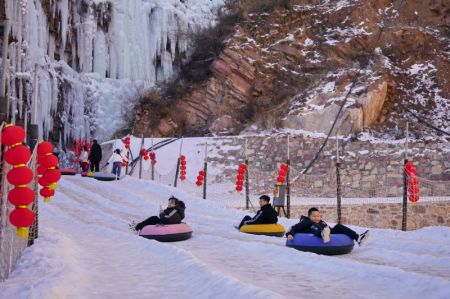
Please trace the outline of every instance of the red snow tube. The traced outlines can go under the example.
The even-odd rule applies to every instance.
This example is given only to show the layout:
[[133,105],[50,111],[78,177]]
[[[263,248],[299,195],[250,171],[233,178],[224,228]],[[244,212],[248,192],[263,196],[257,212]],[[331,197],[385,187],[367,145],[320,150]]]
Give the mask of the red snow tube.
[[173,242],[185,240],[191,238],[193,231],[188,225],[184,223],[174,224],[165,225],[161,224],[153,225],[148,225],[143,228],[139,233],[140,236],[145,238],[152,239],[162,242]]
[[65,168],[67,169],[59,169],[62,175],[76,175],[77,172],[73,169],[69,169]]

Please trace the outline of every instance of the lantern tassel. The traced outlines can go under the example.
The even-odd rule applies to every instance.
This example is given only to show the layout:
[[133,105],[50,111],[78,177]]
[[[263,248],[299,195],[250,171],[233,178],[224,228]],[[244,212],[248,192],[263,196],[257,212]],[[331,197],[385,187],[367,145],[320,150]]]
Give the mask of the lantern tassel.
[[29,233],[28,227],[18,227],[16,233],[18,237],[20,237],[27,238]]
[[43,199],[45,203],[50,203],[50,201],[51,197],[44,197],[44,199]]

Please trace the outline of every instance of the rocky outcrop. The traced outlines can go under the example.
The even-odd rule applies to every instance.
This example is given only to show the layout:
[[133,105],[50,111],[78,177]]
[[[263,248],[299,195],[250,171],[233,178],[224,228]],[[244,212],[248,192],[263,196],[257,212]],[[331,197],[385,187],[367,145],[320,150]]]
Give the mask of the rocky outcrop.
[[[288,10],[280,8],[270,13],[251,13],[244,22],[237,24],[235,34],[228,39],[226,49],[211,65],[212,76],[207,80],[176,100],[173,111],[184,116],[178,122],[173,112],[171,116],[178,128],[173,124],[170,132],[197,134],[247,131],[285,127],[328,133],[351,83],[356,76],[356,84],[336,124],[342,134],[357,133],[369,127],[372,132],[399,134],[398,118],[405,118],[406,106],[419,112],[423,115],[440,115],[436,125],[444,129],[450,126],[450,115],[444,111],[450,109],[448,97],[450,89],[450,62],[445,51],[448,44],[448,37],[444,28],[449,23],[445,13],[449,8],[445,1],[418,1],[409,3],[397,11],[390,1],[371,0],[340,3],[332,1],[322,5],[297,5]],[[411,125],[410,129],[421,134],[430,134],[422,127]],[[159,129],[139,127],[150,134],[163,134]]]

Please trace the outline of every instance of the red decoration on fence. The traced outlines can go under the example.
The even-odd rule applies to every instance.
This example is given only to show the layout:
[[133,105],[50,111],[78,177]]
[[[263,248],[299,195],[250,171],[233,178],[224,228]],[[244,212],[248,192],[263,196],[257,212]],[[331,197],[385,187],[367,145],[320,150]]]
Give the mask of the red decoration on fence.
[[156,159],[156,155],[155,152],[151,151],[149,154],[150,159],[152,164],[156,164],[157,163]]
[[145,148],[142,148],[141,151],[141,155],[145,161],[149,160],[149,154]]
[[38,144],[38,161],[39,165],[38,170],[38,174],[42,176],[38,180],[39,185],[43,187],[40,191],[40,195],[44,197],[44,202],[50,202],[50,197],[54,196],[57,183],[61,179],[61,174],[60,170],[56,169],[59,163],[59,158],[52,154],[54,146],[49,142],[45,141]]
[[8,201],[16,207],[9,215],[10,223],[17,227],[17,235],[21,237],[28,237],[28,227],[33,224],[36,214],[27,208],[33,201],[35,197],[34,191],[26,186],[32,181],[34,175],[32,170],[25,165],[31,157],[31,153],[28,147],[27,147],[22,144],[25,138],[25,131],[20,126],[8,125],[3,129],[1,136],[3,145],[9,147],[4,154],[4,158],[7,163],[13,166],[6,176],[9,183],[15,186],[8,194]]
[[184,181],[186,178],[186,164],[187,166],[186,157],[184,155],[180,155],[179,160],[180,158],[180,177],[179,177],[181,181]]
[[407,177],[407,189],[409,196],[409,201],[413,203],[414,204],[419,201],[419,185],[418,187],[419,181],[417,175],[417,171],[412,161],[408,161],[405,166],[405,170]]
[[204,184],[204,180],[205,172],[202,170],[200,170],[198,175],[197,178],[196,185],[199,187],[203,185]]
[[276,180],[278,186],[284,185],[283,184],[285,180],[285,176],[287,175],[288,169],[288,165],[281,163],[283,164],[280,164],[278,172],[278,176]]
[[239,166],[237,175],[236,176],[236,186],[235,190],[239,193],[243,190],[243,181],[245,177],[245,173],[247,166],[245,163],[241,163]]
[[125,147],[128,151],[130,148],[130,140],[131,140],[130,136],[126,136],[125,139]]

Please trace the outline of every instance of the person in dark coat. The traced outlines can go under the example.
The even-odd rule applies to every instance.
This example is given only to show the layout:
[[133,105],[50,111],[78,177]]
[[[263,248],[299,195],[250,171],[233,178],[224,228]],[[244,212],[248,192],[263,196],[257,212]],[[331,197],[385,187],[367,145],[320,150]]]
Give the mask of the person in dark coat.
[[99,166],[102,159],[102,150],[100,146],[97,141],[98,140],[93,140],[93,142],[89,155],[90,166],[90,170],[93,172],[99,172],[100,168]]
[[278,220],[278,216],[277,213],[270,203],[270,197],[267,195],[262,195],[259,199],[259,203],[261,208],[256,214],[254,217],[246,216],[243,218],[239,226],[240,229],[243,225],[258,224],[276,224]]
[[293,240],[293,236],[297,233],[310,233],[322,238],[324,243],[328,243],[330,240],[330,234],[344,234],[346,235],[355,241],[361,246],[368,239],[369,235],[369,231],[367,230],[363,233],[359,235],[351,229],[341,224],[338,224],[331,228],[322,219],[319,210],[315,207],[308,209],[308,217],[301,215],[300,222],[293,226],[291,228],[286,234],[286,236],[289,240]]
[[185,206],[184,202],[172,196],[168,201],[168,207],[162,211],[161,207],[159,216],[152,216],[145,220],[135,225],[134,226],[134,230],[139,231],[144,227],[148,225],[163,224],[179,224],[184,219],[185,215]]

